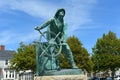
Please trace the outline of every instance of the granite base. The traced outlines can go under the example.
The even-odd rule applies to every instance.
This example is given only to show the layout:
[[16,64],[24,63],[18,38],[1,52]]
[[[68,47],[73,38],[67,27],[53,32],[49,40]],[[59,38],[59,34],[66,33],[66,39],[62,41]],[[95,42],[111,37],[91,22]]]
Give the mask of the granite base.
[[33,79],[36,80],[87,80],[87,76],[85,75],[81,75],[83,74],[79,75],[64,75],[50,76],[37,76]]

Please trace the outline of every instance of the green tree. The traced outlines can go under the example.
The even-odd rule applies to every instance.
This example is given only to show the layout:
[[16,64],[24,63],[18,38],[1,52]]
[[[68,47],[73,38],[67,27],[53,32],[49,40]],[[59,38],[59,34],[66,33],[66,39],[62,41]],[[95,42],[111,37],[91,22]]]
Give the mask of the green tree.
[[93,48],[92,50],[94,54],[92,58],[93,58],[93,61],[95,64],[94,70],[97,71],[95,70],[102,71],[106,71],[111,70],[112,72],[112,77],[114,76],[115,72],[120,66],[120,39],[117,38],[116,34],[111,31],[109,31],[108,34],[103,34],[102,38],[99,38],[96,43],[96,44]]
[[[82,45],[82,44],[77,37],[73,36],[72,36],[68,38],[67,41],[67,42],[71,49],[72,50],[75,62],[79,68],[83,69],[84,70],[91,71],[93,66],[93,64],[90,58],[89,59],[89,55],[87,51]],[[64,61],[62,64],[62,66],[66,68],[66,67],[69,68],[70,68],[70,66],[67,59],[66,58],[62,58],[62,61]]]
[[32,70],[32,72],[35,72],[36,68],[36,55],[35,51],[36,53],[35,48],[35,44],[32,44],[26,45],[22,43],[20,43],[20,47],[18,48],[16,53],[14,54],[14,58],[9,62],[11,62],[11,66],[10,67],[17,70],[18,71],[22,70],[23,71],[28,70]]

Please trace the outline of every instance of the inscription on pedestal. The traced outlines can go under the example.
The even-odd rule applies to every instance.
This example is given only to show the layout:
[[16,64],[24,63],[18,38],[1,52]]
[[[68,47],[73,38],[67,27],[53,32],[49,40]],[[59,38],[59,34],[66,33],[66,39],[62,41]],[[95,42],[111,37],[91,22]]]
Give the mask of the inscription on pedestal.
[[47,76],[52,75],[78,75],[82,74],[82,70],[80,69],[63,69],[59,71],[55,70],[45,71],[46,72],[42,75],[49,75]]

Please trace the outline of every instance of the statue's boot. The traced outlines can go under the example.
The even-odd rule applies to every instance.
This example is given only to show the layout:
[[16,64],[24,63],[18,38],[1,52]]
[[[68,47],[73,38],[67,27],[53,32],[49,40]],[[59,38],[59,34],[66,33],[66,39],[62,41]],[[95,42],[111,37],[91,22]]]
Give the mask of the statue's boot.
[[74,69],[78,69],[78,67],[74,64],[72,64],[72,68]]
[[68,51],[68,55],[67,53],[68,60],[69,60],[71,65],[73,69],[77,69],[78,68],[75,63],[73,57],[72,53],[69,49]]
[[57,58],[56,63],[57,68],[56,68],[58,71],[61,70],[60,65],[60,63],[58,59]]

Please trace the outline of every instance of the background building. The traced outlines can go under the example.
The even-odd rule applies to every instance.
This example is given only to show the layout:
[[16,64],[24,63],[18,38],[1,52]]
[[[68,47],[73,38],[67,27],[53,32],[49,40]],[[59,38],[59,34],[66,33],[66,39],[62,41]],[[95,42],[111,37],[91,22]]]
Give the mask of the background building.
[[0,80],[18,80],[18,76],[19,77],[15,70],[11,70],[9,67],[10,63],[9,64],[10,60],[11,59],[13,58],[13,53],[14,55],[15,51],[7,50],[5,50],[5,46],[4,45],[0,45]]

